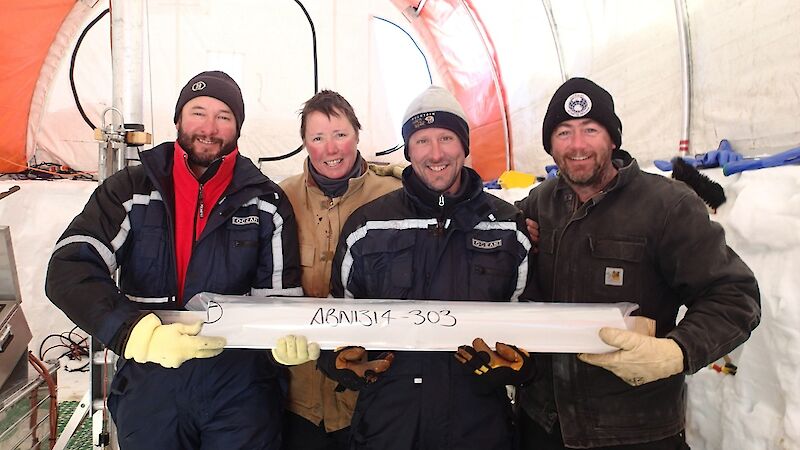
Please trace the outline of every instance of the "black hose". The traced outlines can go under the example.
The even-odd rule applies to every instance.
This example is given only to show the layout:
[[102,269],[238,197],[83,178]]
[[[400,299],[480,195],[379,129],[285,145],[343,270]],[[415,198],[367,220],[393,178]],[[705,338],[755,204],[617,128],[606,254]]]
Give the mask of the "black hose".
[[[429,78],[429,83],[433,85],[432,75],[427,58],[422,50],[416,41],[404,28],[393,22],[387,19],[377,16],[371,16],[374,18],[383,21],[392,25],[402,31],[411,41],[420,53],[423,59]],[[404,147],[404,144],[398,144],[397,146],[380,151],[376,153],[376,157],[380,156],[384,156],[392,153]]]
[[74,70],[77,54],[83,40],[91,28],[110,11],[110,9],[106,9],[88,24],[79,37],[77,41],[73,52],[71,58],[69,72],[69,80],[75,102],[78,109],[83,119],[92,130],[96,128],[86,114],[81,104],[77,91],[74,78]]
[[429,83],[433,85],[432,76],[427,58],[422,50],[414,38],[403,28],[397,24],[387,19],[377,16],[371,16],[374,18],[383,21],[392,25],[402,31],[411,41],[420,53],[423,59],[429,78]]
[[[298,0],[294,0],[297,5],[301,8],[310,26],[312,37],[313,70],[314,78],[314,94],[319,93],[318,78],[317,42],[317,41],[314,23],[309,13],[302,3]],[[286,159],[296,155],[302,151],[303,147],[302,144],[294,150],[285,154],[267,157],[262,157],[258,159],[258,163],[276,161]]]

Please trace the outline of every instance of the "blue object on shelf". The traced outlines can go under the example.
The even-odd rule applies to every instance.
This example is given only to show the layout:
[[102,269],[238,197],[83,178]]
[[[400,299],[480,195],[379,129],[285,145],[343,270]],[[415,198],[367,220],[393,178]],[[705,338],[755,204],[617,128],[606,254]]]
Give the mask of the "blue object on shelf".
[[727,163],[723,167],[723,174],[727,176],[737,173],[745,171],[800,163],[800,146],[777,154],[756,159],[744,159]]
[[499,179],[495,179],[484,183],[484,188],[489,189],[502,189],[502,187],[499,182]]
[[[733,150],[728,140],[724,139],[720,141],[717,149],[703,154],[699,154],[694,157],[682,157],[688,164],[698,169],[720,167],[732,162],[738,161],[743,159],[742,155]],[[654,165],[659,169],[663,171],[670,171],[673,169],[671,161],[655,160]]]

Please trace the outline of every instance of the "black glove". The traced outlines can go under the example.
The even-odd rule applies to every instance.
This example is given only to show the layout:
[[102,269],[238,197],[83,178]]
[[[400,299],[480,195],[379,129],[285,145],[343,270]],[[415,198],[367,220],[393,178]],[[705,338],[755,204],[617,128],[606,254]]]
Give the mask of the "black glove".
[[340,384],[336,391],[341,391],[345,388],[356,391],[371,383],[377,381],[378,375],[388,370],[394,358],[394,354],[389,352],[383,353],[373,360],[367,361],[367,351],[362,347],[348,346],[339,349],[333,352],[324,352],[317,361],[318,368],[327,376]]
[[473,340],[472,346],[464,345],[459,347],[455,357],[465,368],[475,375],[477,380],[481,381],[484,387],[490,390],[509,385],[521,385],[533,379],[536,374],[535,364],[528,352],[515,346],[496,342],[496,351],[492,351],[480,337]]

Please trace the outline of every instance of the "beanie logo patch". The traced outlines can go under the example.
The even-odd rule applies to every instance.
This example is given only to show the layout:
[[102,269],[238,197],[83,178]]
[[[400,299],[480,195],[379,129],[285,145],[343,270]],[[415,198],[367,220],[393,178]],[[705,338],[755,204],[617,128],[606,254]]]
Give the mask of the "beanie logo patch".
[[198,81],[191,86],[191,90],[195,92],[203,90],[206,86],[206,83],[203,81]]
[[566,100],[564,106],[565,112],[572,117],[583,117],[591,111],[592,105],[591,99],[586,94],[578,92],[569,96]]
[[416,129],[426,126],[429,126],[434,123],[435,119],[435,112],[431,113],[426,113],[417,116],[412,119],[412,126]]

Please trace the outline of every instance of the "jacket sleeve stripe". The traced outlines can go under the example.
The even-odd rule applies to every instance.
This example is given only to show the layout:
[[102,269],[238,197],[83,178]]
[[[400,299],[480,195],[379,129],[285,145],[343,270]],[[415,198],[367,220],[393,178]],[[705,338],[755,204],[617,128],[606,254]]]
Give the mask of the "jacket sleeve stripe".
[[407,219],[403,220],[375,221],[368,221],[362,226],[353,231],[346,239],[347,249],[342,262],[341,271],[341,277],[345,298],[355,298],[348,288],[350,275],[353,262],[351,251],[356,242],[365,237],[369,230],[389,230],[393,229],[397,230],[408,229],[424,229],[437,224],[437,219]]
[[130,223],[129,214],[134,204],[148,205],[151,200],[156,200],[161,201],[161,195],[157,191],[153,191],[148,195],[138,194],[134,194],[132,199],[123,203],[126,214],[120,225],[118,234],[110,241],[111,249],[99,240],[93,237],[85,235],[75,235],[67,237],[58,242],[54,248],[53,253],[59,249],[71,243],[85,243],[93,246],[105,263],[112,275],[117,268],[117,263],[115,255],[124,243],[127,238],[130,231]]
[[84,235],[73,235],[63,239],[57,243],[52,253],[54,253],[64,246],[74,243],[83,243],[88,244],[94,248],[105,263],[109,270],[109,274],[113,274],[117,267],[116,259],[113,252],[99,240],[93,237]]
[[303,291],[302,287],[294,287],[296,288],[275,289],[271,289],[263,288],[259,289],[253,288],[251,290],[251,296],[265,297],[274,296],[282,296],[303,297]]
[[125,217],[120,225],[120,229],[118,233],[111,242],[111,245],[115,253],[123,245],[127,238],[130,231],[130,213],[134,205],[149,205],[150,200],[163,201],[159,192],[154,190],[149,195],[141,194],[134,194],[131,199],[123,203],[126,213]]
[[[272,266],[272,291],[279,292],[283,292],[283,270],[284,266],[283,255],[282,233],[284,220],[277,210],[277,206],[269,202],[256,197],[246,202],[243,206],[257,205],[258,210],[271,215],[274,228],[271,241],[273,265]],[[278,294],[269,294],[273,296]]]
[[158,303],[166,303],[174,300],[174,297],[139,297],[125,294],[129,300],[141,303],[149,303],[153,304]]

